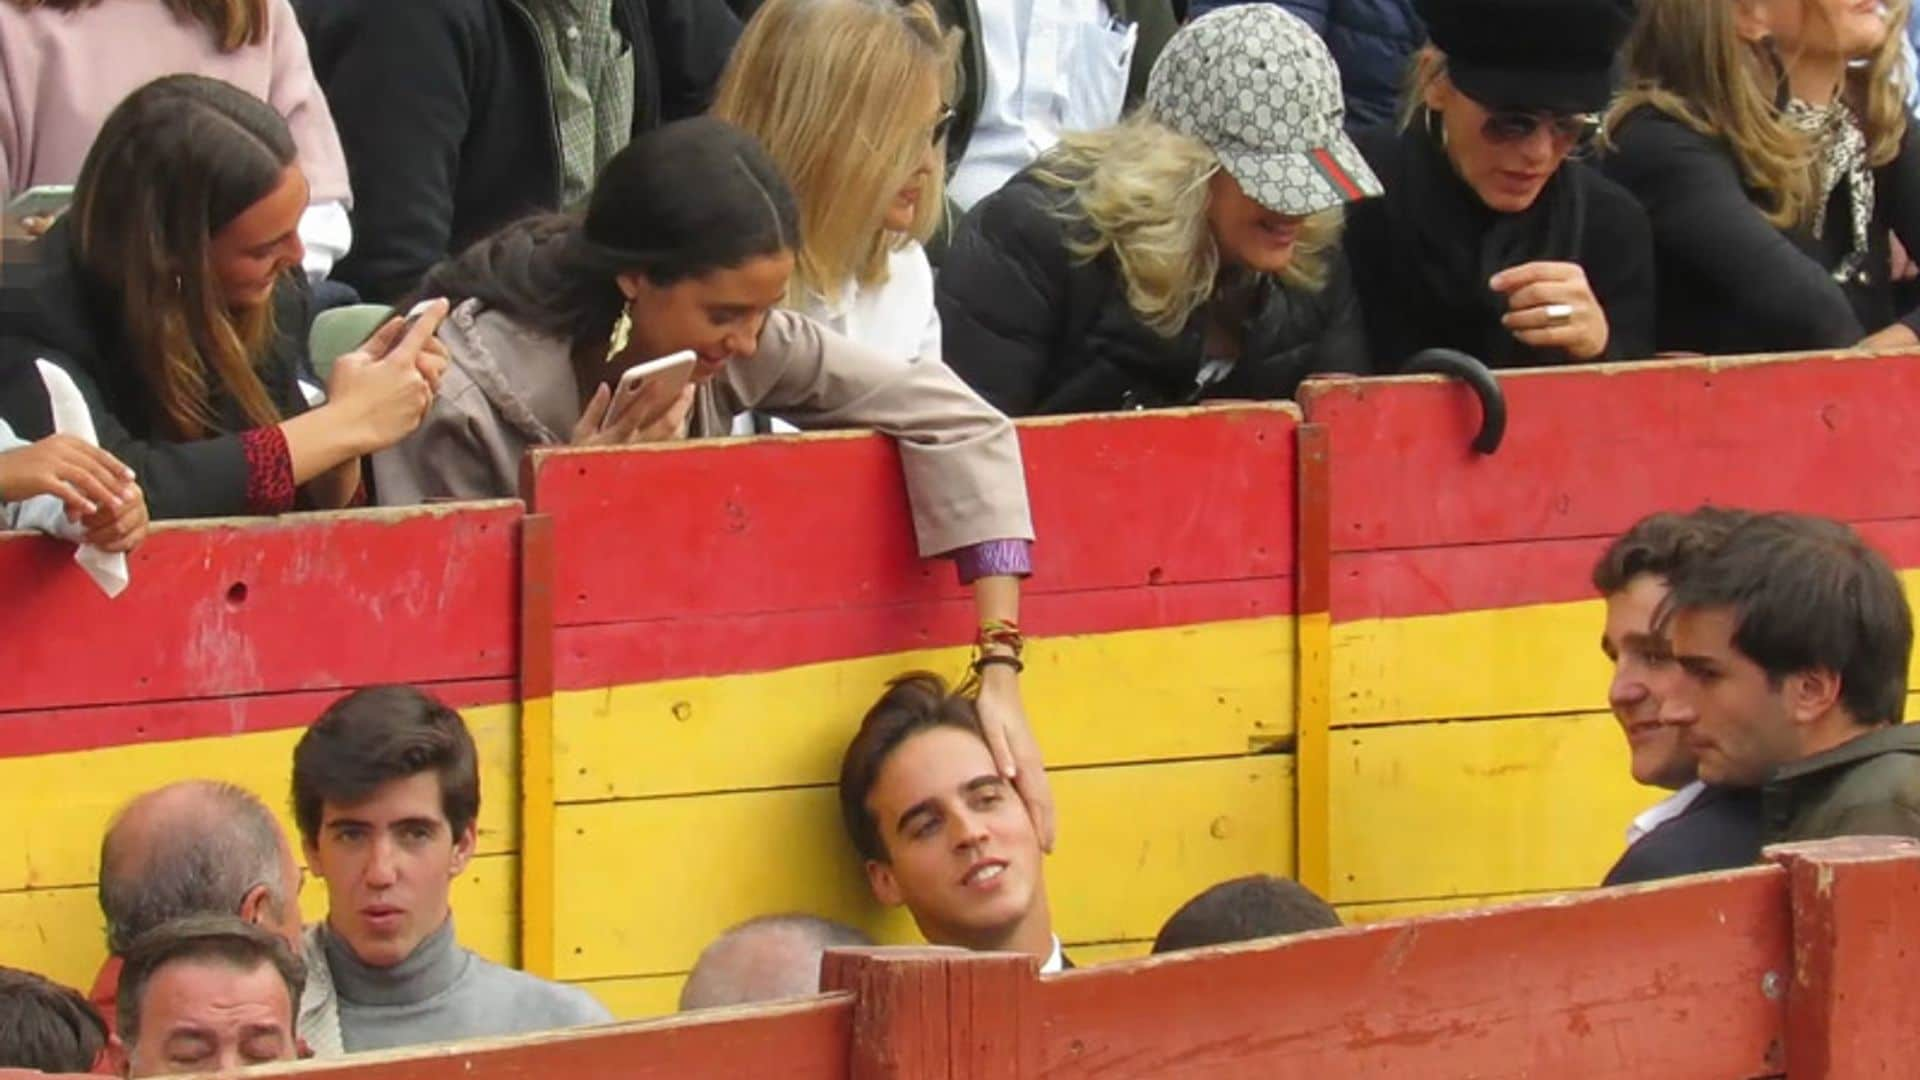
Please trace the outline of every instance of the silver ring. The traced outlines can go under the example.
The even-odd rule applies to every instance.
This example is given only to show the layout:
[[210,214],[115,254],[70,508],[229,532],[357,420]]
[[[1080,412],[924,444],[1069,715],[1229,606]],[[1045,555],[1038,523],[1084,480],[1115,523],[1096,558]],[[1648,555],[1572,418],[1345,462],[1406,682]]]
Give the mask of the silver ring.
[[1572,304],[1560,303],[1546,305],[1544,310],[1548,326],[1553,327],[1564,326],[1571,323],[1575,309]]

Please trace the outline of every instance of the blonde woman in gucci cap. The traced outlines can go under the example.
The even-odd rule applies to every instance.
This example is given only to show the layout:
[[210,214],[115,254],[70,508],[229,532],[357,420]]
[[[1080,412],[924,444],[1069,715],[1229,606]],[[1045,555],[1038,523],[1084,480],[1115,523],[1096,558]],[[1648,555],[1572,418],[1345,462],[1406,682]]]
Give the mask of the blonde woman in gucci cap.
[[1115,128],[1071,136],[973,209],[958,230],[937,285],[947,363],[993,404],[1013,416],[1175,406],[1216,398],[1285,399],[1310,373],[1368,371],[1359,313],[1338,241],[1343,206],[1379,193],[1379,183],[1343,133],[1340,79],[1325,45],[1300,19],[1273,6],[1230,7],[1198,18],[1174,35],[1154,66],[1142,108]]

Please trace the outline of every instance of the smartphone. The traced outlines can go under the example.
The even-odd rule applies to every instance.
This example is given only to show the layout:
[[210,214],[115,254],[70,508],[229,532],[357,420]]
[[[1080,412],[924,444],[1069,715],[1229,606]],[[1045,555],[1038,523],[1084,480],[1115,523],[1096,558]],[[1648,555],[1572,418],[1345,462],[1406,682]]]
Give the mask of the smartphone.
[[621,400],[622,395],[636,392],[642,383],[653,377],[670,374],[680,374],[684,376],[697,363],[697,354],[692,350],[684,350],[634,366],[624,373],[614,391],[603,426],[613,417],[612,403]]
[[71,185],[40,185],[19,193],[8,202],[6,209],[8,216],[16,218],[53,216],[64,211],[72,201],[74,189]]
[[438,298],[427,298],[418,302],[407,312],[401,331],[402,339],[424,315],[436,301]]

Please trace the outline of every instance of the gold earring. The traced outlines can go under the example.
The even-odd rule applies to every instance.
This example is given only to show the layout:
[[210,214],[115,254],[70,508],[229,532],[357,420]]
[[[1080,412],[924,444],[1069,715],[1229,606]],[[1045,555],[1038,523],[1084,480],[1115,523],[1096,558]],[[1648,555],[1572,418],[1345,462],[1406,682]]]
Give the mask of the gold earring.
[[613,363],[616,357],[627,348],[632,328],[632,320],[629,310],[623,306],[612,328],[606,360],[609,364]]

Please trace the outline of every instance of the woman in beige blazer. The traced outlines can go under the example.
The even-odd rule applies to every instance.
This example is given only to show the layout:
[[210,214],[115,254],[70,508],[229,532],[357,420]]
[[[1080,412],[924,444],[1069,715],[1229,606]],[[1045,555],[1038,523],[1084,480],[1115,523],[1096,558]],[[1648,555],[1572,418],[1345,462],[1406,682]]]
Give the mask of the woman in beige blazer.
[[[1048,786],[1020,701],[1019,579],[1029,573],[1032,527],[1018,442],[1012,424],[935,359],[904,365],[779,308],[794,268],[799,216],[792,193],[769,157],[750,136],[718,120],[698,117],[646,133],[609,161],[597,182],[585,216],[551,215],[520,221],[427,274],[421,293],[450,300],[454,310],[438,333],[452,360],[421,430],[373,460],[375,497],[384,505],[404,505],[432,498],[513,497],[524,450],[541,445],[607,445],[728,434],[735,416],[751,409],[806,428],[868,427],[898,440],[921,555],[951,558],[974,593],[981,621],[976,662],[981,710],[1001,767],[1016,780],[1049,846],[1053,814]],[[614,393],[626,369],[686,349],[699,357],[690,372],[648,378],[632,392]]]

